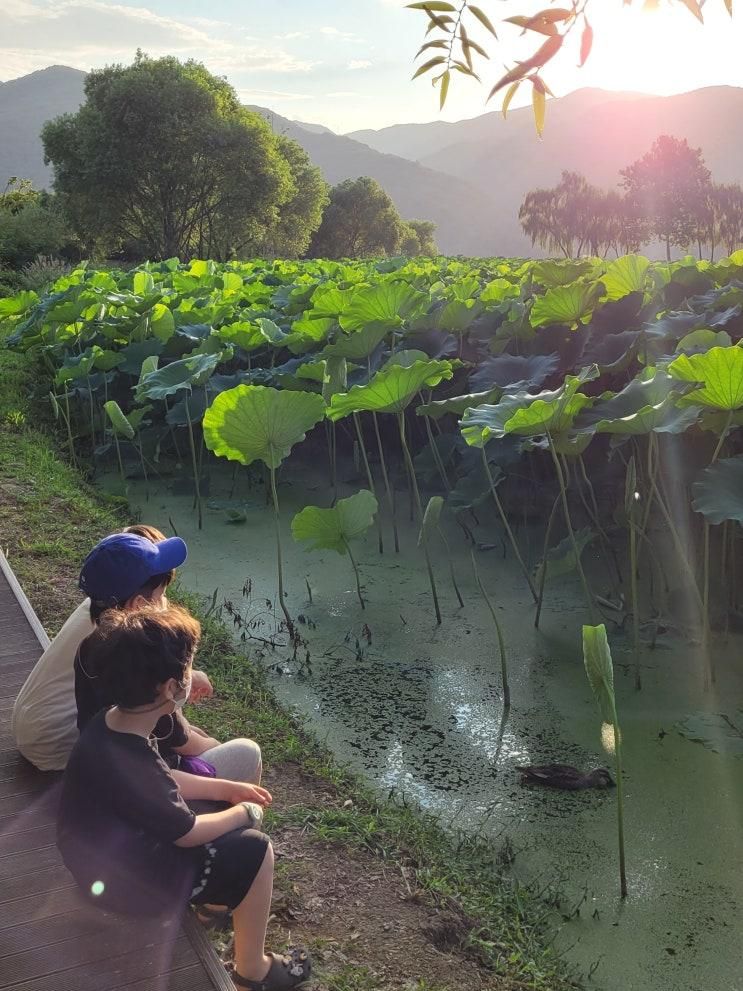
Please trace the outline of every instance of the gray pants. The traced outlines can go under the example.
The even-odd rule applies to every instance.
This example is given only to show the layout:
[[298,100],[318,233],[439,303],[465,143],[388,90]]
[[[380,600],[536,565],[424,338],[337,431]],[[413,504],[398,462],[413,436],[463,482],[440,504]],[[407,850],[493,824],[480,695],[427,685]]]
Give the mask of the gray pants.
[[255,741],[244,738],[237,738],[218,745],[204,752],[200,756],[213,765],[219,778],[253,784],[260,784],[262,772],[262,759],[260,747]]

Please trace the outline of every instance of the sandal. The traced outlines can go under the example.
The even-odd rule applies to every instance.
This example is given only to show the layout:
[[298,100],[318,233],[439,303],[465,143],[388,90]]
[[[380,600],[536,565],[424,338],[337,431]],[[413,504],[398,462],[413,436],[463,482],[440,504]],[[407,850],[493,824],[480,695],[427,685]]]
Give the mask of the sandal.
[[295,947],[290,949],[283,955],[272,953],[267,954],[273,959],[267,975],[260,981],[252,981],[243,977],[234,970],[230,975],[233,982],[239,988],[245,988],[251,991],[287,991],[298,986],[309,979],[311,972],[311,961],[308,953],[303,947]]
[[231,912],[228,910],[217,910],[205,905],[196,905],[192,907],[198,920],[208,931],[223,932],[230,928],[231,920]]

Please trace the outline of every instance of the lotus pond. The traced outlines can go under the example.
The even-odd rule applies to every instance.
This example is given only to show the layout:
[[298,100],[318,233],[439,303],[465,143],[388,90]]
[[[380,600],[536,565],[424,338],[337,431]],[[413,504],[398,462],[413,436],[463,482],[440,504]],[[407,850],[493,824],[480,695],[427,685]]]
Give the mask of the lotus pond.
[[[191,552],[183,581],[207,597],[273,677],[278,694],[302,713],[336,753],[382,789],[400,791],[458,827],[487,833],[516,873],[538,883],[553,912],[559,943],[595,986],[607,988],[736,988],[743,880],[729,869],[740,858],[743,754],[739,567],[743,513],[743,252],[714,265],[687,260],[658,266],[637,255],[606,261],[446,260],[344,264],[324,262],[157,263],[126,272],[79,268],[40,299],[30,292],[0,302],[0,318],[13,326],[10,345],[38,355],[48,374],[49,401],[72,459],[92,465],[107,488],[125,493],[145,519],[187,538]],[[628,895],[619,897],[615,791],[563,792],[521,787],[515,765],[554,762],[616,768],[609,726],[613,714],[621,722]],[[615,693],[596,706],[581,655],[581,625],[605,625],[614,657]]]

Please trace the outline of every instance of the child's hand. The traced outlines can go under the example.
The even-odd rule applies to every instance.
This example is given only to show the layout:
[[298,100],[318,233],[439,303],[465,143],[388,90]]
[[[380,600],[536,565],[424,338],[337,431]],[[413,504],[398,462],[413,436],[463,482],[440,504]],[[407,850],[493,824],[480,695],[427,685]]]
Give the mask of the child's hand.
[[264,788],[257,785],[239,782],[229,782],[224,799],[234,806],[245,801],[257,803],[264,808],[272,803],[272,795]]
[[189,702],[197,702],[201,699],[213,696],[213,687],[208,677],[205,672],[198,670],[193,670],[192,677],[191,691],[189,697]]

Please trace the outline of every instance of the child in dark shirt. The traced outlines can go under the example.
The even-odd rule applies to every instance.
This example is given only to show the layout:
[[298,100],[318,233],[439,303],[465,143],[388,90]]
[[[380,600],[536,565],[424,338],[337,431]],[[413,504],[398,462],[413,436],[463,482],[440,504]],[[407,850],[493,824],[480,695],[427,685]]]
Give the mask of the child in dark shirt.
[[257,991],[278,991],[301,983],[309,977],[310,965],[306,952],[296,948],[284,956],[265,952],[264,944],[272,891],[273,851],[267,836],[250,827],[257,821],[253,804],[270,805],[271,795],[261,786],[172,772],[159,755],[153,731],[161,717],[178,711],[188,695],[192,660],[200,635],[199,623],[181,608],[171,606],[107,612],[87,641],[86,659],[115,705],[99,713],[86,725],[72,752],[64,777],[58,821],[57,841],[65,863],[87,896],[109,909],[140,915],[174,916],[189,903],[206,908],[211,916],[231,913],[235,932],[235,985]]

